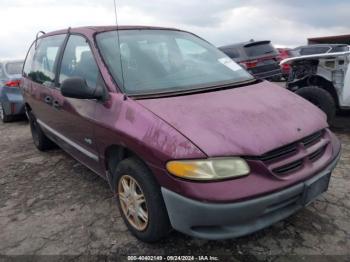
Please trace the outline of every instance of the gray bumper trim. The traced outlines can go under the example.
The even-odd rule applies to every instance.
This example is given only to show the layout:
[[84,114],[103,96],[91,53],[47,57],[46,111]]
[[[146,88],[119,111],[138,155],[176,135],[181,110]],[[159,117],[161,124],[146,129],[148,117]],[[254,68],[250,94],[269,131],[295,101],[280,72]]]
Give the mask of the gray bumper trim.
[[194,200],[184,197],[165,188],[161,189],[171,223],[173,228],[185,234],[200,238],[216,240],[221,239],[233,238],[249,234],[269,226],[291,215],[306,205],[303,202],[307,186],[332,172],[340,157],[340,153],[326,168],[317,175],[308,180],[302,182],[281,191],[257,198],[235,203],[207,203]]

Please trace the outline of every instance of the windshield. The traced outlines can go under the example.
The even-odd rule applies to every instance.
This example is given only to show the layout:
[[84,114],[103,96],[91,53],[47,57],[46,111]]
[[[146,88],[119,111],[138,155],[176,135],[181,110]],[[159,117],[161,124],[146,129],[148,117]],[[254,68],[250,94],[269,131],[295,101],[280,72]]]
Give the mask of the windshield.
[[23,63],[24,62],[8,62],[5,67],[6,67],[6,71],[8,75],[20,75],[22,71]]
[[120,38],[118,43],[118,35],[116,31],[105,32],[98,34],[96,38],[98,46],[105,62],[118,85],[124,89],[124,92],[131,95],[186,91],[198,88],[203,88],[218,85],[235,83],[254,79],[253,77],[223,53],[213,46],[205,41],[189,33],[169,30],[120,30],[119,33]]

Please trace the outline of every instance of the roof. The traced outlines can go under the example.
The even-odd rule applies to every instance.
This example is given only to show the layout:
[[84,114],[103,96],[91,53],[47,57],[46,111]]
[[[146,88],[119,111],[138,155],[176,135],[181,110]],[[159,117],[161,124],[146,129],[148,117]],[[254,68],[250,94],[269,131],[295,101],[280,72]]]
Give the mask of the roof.
[[347,44],[328,44],[324,43],[326,44],[313,44],[300,46],[295,48],[296,49],[305,48],[320,47],[332,47],[347,46]]
[[346,51],[347,52],[324,53],[320,54],[305,55],[287,58],[281,61],[280,64],[281,65],[285,64],[289,64],[294,61],[304,60],[313,59],[327,58],[332,57],[343,56],[347,55],[348,56],[350,55],[350,51]]
[[170,30],[183,31],[175,28],[160,27],[152,26],[128,25],[121,26],[111,25],[107,25],[105,26],[88,26],[80,27],[68,28],[54,31],[46,33],[40,36],[39,38],[46,36],[51,35],[66,33],[70,30],[70,31],[75,32],[82,32],[88,30],[92,31],[97,33],[106,31],[123,30]]

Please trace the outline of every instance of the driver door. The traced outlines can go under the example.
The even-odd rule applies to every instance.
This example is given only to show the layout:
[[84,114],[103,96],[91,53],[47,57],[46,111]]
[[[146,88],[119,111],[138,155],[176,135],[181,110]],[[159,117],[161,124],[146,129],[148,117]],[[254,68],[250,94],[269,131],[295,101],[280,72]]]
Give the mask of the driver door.
[[64,97],[61,93],[60,86],[64,80],[70,77],[80,77],[84,78],[90,87],[96,87],[100,78],[99,71],[87,39],[79,35],[70,35],[64,51],[61,63],[59,69],[59,73],[58,82],[52,92],[53,96],[53,107],[55,111],[55,117],[52,124],[52,128],[57,132],[57,135],[60,140],[60,144],[65,150],[70,152],[73,156],[97,172],[99,172],[99,157],[97,147],[94,138],[94,123],[97,100],[89,99],[77,99]]

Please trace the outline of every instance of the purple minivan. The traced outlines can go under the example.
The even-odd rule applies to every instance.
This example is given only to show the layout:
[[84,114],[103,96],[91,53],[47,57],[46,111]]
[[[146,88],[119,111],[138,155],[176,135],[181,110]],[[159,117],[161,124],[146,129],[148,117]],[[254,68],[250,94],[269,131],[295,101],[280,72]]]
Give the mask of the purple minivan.
[[238,237],[257,231],[289,216],[304,207],[321,194],[327,190],[332,172],[340,156],[340,142],[327,127],[326,116],[318,108],[292,92],[268,82],[256,79],[214,46],[194,34],[176,29],[152,27],[128,26],[118,27],[117,26],[71,28],[44,34],[36,39],[28,52],[23,70],[23,88],[26,109],[35,146],[40,150],[45,150],[57,145],[106,180],[115,194],[120,211],[127,226],[136,237],[144,241],[153,242],[165,236],[173,229],[195,237],[209,239],[222,239]]

